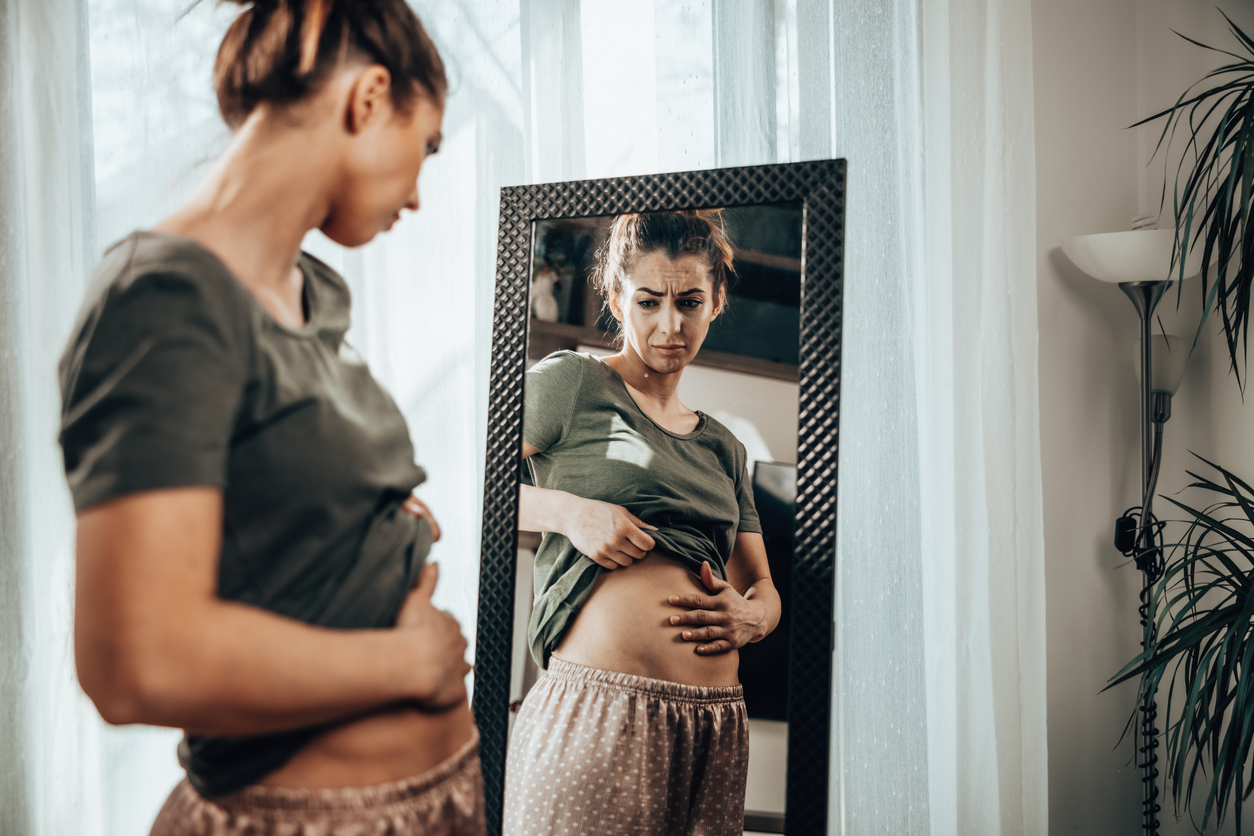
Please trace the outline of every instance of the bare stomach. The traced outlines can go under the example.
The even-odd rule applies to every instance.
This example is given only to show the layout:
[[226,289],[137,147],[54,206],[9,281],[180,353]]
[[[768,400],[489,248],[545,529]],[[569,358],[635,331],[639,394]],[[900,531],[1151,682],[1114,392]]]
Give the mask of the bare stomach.
[[697,576],[678,560],[656,550],[630,566],[601,573],[584,605],[552,655],[559,659],[596,668],[703,687],[738,685],[738,650],[709,656],[696,654],[697,643],[682,640],[681,628],[670,624],[669,617],[686,611],[669,603],[668,597],[695,592],[709,594]]
[[394,782],[421,774],[448,759],[470,740],[474,732],[474,722],[468,705],[464,701],[455,707],[438,713],[420,711],[412,708],[392,708],[361,716],[329,729],[313,740],[283,767],[258,783],[265,786],[312,788],[360,786]]

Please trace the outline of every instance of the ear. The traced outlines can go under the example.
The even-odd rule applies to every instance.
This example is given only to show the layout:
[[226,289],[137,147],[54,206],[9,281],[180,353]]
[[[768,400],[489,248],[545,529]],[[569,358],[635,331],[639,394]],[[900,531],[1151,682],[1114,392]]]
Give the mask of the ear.
[[623,315],[621,307],[621,298],[622,294],[621,289],[617,292],[611,294],[608,300],[608,306],[611,314],[617,322],[623,323]]
[[717,299],[711,319],[717,318],[723,311],[725,307],[727,299],[727,291],[725,287],[717,294]]
[[390,115],[392,111],[392,105],[390,93],[391,83],[390,72],[384,67],[379,65],[371,65],[362,69],[350,87],[345,109],[345,126],[350,133],[357,134]]

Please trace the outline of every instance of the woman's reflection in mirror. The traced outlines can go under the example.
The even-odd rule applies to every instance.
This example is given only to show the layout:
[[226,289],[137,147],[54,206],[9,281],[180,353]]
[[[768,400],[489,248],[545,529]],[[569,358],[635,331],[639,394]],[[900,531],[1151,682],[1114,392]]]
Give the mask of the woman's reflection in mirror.
[[519,528],[545,533],[535,561],[536,600],[527,632],[531,653],[548,672],[527,694],[513,730],[507,760],[504,831],[512,836],[545,836],[555,833],[741,834],[748,755],[748,722],[738,677],[738,648],[767,636],[779,620],[780,601],[770,576],[742,445],[722,424],[680,402],[676,388],[714,321],[726,308],[734,255],[718,210],[623,215],[615,219],[598,261],[597,278],[606,306],[622,332],[620,350],[604,359],[563,350],[551,355],[526,374],[523,446],[535,486],[521,486]]

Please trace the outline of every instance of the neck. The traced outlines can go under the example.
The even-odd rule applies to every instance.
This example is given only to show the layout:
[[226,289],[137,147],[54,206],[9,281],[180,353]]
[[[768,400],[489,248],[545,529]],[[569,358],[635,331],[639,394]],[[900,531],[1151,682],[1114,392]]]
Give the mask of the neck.
[[627,343],[619,353],[605,359],[619,374],[630,387],[644,395],[664,409],[674,406],[681,408],[676,392],[683,369],[670,373],[658,373],[647,365]]
[[322,159],[329,147],[318,126],[298,130],[265,107],[259,107],[236,133],[228,148],[188,202],[155,228],[194,239],[216,253],[241,280],[261,291],[288,291],[305,234],[322,223],[329,211],[330,178],[334,175],[332,162]]

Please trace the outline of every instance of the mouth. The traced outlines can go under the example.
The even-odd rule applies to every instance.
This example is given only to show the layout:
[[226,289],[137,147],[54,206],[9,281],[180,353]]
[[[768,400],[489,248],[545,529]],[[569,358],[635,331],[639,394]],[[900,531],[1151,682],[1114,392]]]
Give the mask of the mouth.
[[685,345],[656,345],[653,349],[666,353],[680,353],[686,350],[687,346]]

